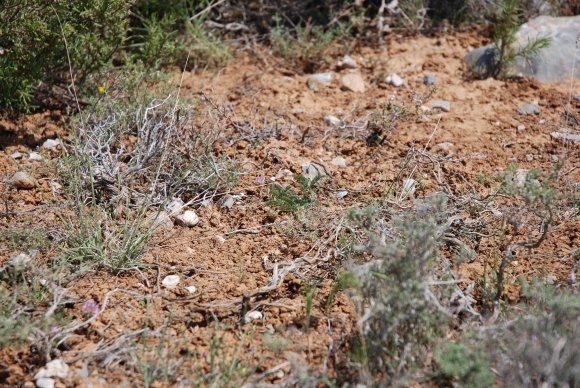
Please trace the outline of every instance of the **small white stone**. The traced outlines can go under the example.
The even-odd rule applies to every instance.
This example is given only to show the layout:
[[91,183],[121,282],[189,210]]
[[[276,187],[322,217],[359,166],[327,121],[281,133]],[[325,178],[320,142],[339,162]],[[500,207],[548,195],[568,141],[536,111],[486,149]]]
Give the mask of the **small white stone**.
[[524,131],[526,129],[525,125],[521,124],[517,126],[517,131],[520,132]]
[[343,124],[343,123],[344,122],[335,116],[331,115],[327,115],[325,116],[324,117],[324,121],[327,125],[335,127],[340,126]]
[[173,222],[169,216],[164,210],[160,212],[151,214],[146,221],[146,225],[152,225],[154,229],[160,227],[166,230],[171,230],[173,227]]
[[544,119],[540,119],[538,123],[541,125],[545,124],[546,122],[546,120]]
[[69,371],[69,367],[65,362],[60,359],[55,359],[46,364],[44,367],[40,369],[34,377],[35,380],[46,378],[59,377],[57,378],[63,379],[67,377]]
[[359,66],[358,65],[355,60],[351,57],[347,55],[345,55],[342,59],[337,62],[337,67],[342,69],[346,68],[351,69],[355,69]]
[[24,157],[24,154],[21,153],[17,151],[13,153],[9,156],[12,158],[16,160],[21,159]]
[[40,153],[36,152],[30,152],[29,156],[29,160],[32,161],[40,161],[44,160],[44,159]]
[[186,211],[178,216],[177,215],[176,222],[180,225],[190,227],[194,226],[198,224],[200,220],[196,213],[193,211]]
[[234,196],[228,194],[223,197],[223,198],[220,205],[220,209],[227,208],[229,209],[232,208],[235,202],[235,200]]
[[557,281],[558,280],[556,276],[552,274],[551,275],[547,275],[544,280],[546,285],[554,285]]
[[331,162],[334,166],[345,168],[347,165],[346,159],[340,156],[336,156]]
[[197,290],[195,286],[188,286],[184,288],[189,292],[189,293],[194,294]]
[[185,204],[182,199],[178,198],[174,198],[166,207],[167,212],[172,216],[179,214],[185,205]]
[[416,181],[412,179],[405,179],[403,182],[402,194],[401,196],[402,198],[407,197],[409,197],[413,196],[416,190]]
[[348,193],[348,191],[343,189],[344,190],[337,190],[334,194],[337,199],[341,199],[345,197]]
[[55,380],[51,378],[37,378],[35,382],[37,388],[54,388],[55,386]]
[[404,81],[398,74],[394,73],[389,75],[385,78],[385,82],[388,84],[390,84],[396,87],[400,87],[403,86],[404,82]]
[[314,162],[310,162],[303,165],[302,167],[304,174],[305,177],[311,180],[317,177],[322,177],[327,175],[323,166],[319,164]]
[[45,148],[49,150],[53,150],[59,147],[61,143],[59,139],[48,139],[43,143],[42,147]]
[[163,279],[162,284],[165,288],[169,289],[173,289],[174,288],[179,284],[180,280],[179,276],[177,275],[168,275]]
[[217,235],[214,237],[217,242],[221,244],[225,243],[226,239],[222,236],[221,235]]
[[320,73],[312,74],[308,76],[308,80],[317,82],[323,84],[327,85],[331,83],[333,79],[333,74],[329,72],[325,72],[327,73]]
[[246,314],[244,319],[245,323],[248,323],[252,321],[259,320],[263,319],[263,314],[259,311],[251,311]]
[[454,144],[450,142],[444,142],[436,144],[436,148],[438,149],[445,152],[449,152],[452,147],[453,149],[454,145]]
[[527,175],[529,171],[526,169],[517,169],[515,173],[514,182],[517,187],[524,187],[525,183],[526,183]]

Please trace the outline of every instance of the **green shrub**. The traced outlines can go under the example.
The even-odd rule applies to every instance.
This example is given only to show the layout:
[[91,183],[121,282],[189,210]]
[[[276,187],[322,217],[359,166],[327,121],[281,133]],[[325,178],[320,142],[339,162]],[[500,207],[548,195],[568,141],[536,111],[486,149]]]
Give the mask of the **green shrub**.
[[24,1],[16,0],[8,0],[3,2],[0,12],[0,43],[3,53],[0,57],[0,106],[9,110],[30,110],[33,105],[36,91],[43,83],[65,85],[71,81],[68,73],[67,52],[65,42],[67,42],[72,66],[77,82],[81,83],[88,75],[96,71],[110,61],[115,52],[124,42],[127,25],[127,13],[132,1],[126,0],[73,0],[69,1],[59,0],[48,2],[41,0]]
[[490,362],[488,354],[482,349],[475,346],[469,346],[465,344],[447,344],[444,349],[436,353],[436,360],[440,367],[441,373],[446,377],[456,381],[463,387],[469,388],[490,387],[494,386],[495,382],[495,377],[490,368]]

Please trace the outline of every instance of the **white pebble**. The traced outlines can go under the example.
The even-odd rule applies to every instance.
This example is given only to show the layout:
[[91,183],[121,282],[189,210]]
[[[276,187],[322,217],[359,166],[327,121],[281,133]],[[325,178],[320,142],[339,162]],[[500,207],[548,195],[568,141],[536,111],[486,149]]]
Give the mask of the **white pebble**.
[[17,268],[21,268],[26,266],[32,259],[32,257],[26,253],[21,253],[17,255],[10,257],[8,261],[11,265]]
[[343,168],[347,166],[347,163],[345,158],[338,156],[331,161],[331,164],[338,167],[343,167]]
[[354,59],[347,55],[345,55],[342,59],[337,62],[337,66],[342,69],[343,68],[355,69],[359,66],[358,65]]
[[55,386],[55,380],[51,378],[37,378],[35,382],[37,388],[54,388]]
[[326,73],[319,73],[313,74],[309,76],[308,77],[309,80],[319,82],[319,83],[327,85],[331,83],[333,79],[333,74],[328,72]]
[[197,290],[195,286],[188,286],[184,288],[189,292],[189,293],[194,294]]
[[324,121],[327,125],[337,127],[335,126],[340,126],[343,124],[342,120],[341,120],[335,116],[331,115],[328,115],[324,116]]
[[24,154],[21,153],[17,151],[13,153],[9,156],[12,158],[16,160],[21,159],[24,157]]
[[520,132],[524,131],[526,129],[525,125],[521,124],[517,126],[517,131]]
[[252,321],[259,320],[263,319],[263,314],[259,311],[251,311],[246,314],[244,319],[245,323],[248,323]]
[[40,161],[44,160],[44,159],[41,154],[40,154],[37,152],[30,152],[29,156],[29,160],[34,161]]
[[415,193],[416,189],[416,181],[412,179],[405,179],[403,183],[402,196],[403,197],[409,197],[411,196]]
[[169,289],[173,289],[174,288],[179,284],[180,280],[179,276],[177,275],[168,275],[163,279],[162,284],[165,288]]
[[385,78],[385,82],[388,84],[390,84],[396,87],[399,87],[403,85],[404,83],[404,81],[398,74],[394,73],[392,74],[391,74]]
[[348,191],[346,190],[339,190],[334,193],[334,194],[336,198],[341,199],[345,197],[348,193]]
[[193,211],[186,211],[178,216],[177,216],[176,220],[177,224],[184,226],[190,227],[194,226],[198,224],[200,220],[196,213]]
[[61,143],[59,139],[48,139],[43,143],[42,147],[47,149],[52,150],[56,149]]
[[34,377],[36,380],[44,378],[48,378],[57,377],[63,379],[67,377],[69,371],[69,367],[65,362],[60,359],[56,359],[49,362],[44,367],[40,369]]

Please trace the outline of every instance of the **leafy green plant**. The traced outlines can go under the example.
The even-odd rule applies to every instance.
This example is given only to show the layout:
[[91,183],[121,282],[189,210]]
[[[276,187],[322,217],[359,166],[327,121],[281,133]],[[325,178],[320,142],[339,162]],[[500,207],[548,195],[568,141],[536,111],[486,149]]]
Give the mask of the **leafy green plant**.
[[309,206],[313,203],[317,188],[317,186],[322,177],[320,174],[311,180],[301,175],[296,175],[295,178],[298,184],[300,194],[296,193],[290,185],[283,187],[278,184],[273,184],[270,189],[270,200],[266,202],[268,205],[276,207],[283,212],[295,212]]
[[493,38],[493,42],[497,52],[495,66],[493,76],[498,77],[505,75],[508,67],[519,57],[528,58],[534,55],[540,50],[549,46],[550,42],[550,38],[540,38],[528,41],[526,45],[522,47],[515,47],[516,41],[516,37],[520,24],[519,20],[523,13],[519,0],[505,0],[500,2]]
[[493,387],[495,383],[495,377],[490,368],[490,362],[489,355],[481,348],[474,345],[460,344],[449,343],[441,350],[436,353],[435,357],[440,369],[441,374],[446,378],[458,382],[460,386],[468,388]]

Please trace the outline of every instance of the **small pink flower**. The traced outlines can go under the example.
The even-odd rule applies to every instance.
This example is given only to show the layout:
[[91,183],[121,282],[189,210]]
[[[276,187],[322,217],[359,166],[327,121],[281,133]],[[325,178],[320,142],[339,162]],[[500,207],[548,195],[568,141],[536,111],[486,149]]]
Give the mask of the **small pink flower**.
[[99,311],[99,305],[94,300],[90,299],[89,299],[82,305],[81,310],[84,314],[92,316],[98,313]]
[[54,324],[50,327],[50,335],[57,335],[60,331],[60,329],[58,325]]

